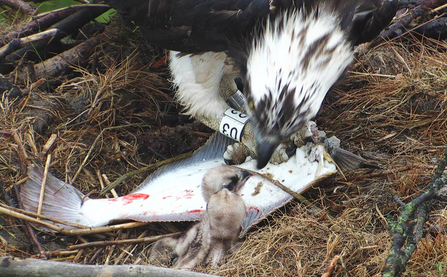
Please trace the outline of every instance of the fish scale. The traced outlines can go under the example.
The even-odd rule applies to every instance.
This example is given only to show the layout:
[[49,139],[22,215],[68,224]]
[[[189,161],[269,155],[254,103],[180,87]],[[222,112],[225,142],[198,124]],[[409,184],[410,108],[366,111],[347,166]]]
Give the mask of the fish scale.
[[[42,207],[42,215],[90,227],[97,227],[105,225],[115,220],[133,220],[146,222],[175,221],[197,221],[201,219],[206,209],[206,203],[202,195],[201,185],[203,177],[209,169],[224,164],[222,154],[228,145],[234,141],[216,133],[206,144],[189,158],[162,167],[151,175],[135,190],[130,194],[116,198],[102,199],[95,199],[87,197],[74,187],[48,173],[45,189],[45,195]],[[252,226],[257,223],[278,208],[290,201],[293,197],[272,183],[270,178],[274,179],[295,192],[300,193],[319,180],[336,172],[336,167],[325,160],[320,166],[318,162],[309,162],[307,155],[309,151],[306,145],[297,149],[296,154],[286,162],[279,165],[268,164],[265,168],[257,170],[255,159],[248,158],[247,161],[237,167],[257,172],[261,174],[250,176],[239,192],[246,206],[246,215],[241,236]],[[24,208],[29,211],[36,212],[38,204],[43,172],[43,168],[36,165],[28,167],[29,180],[20,187],[20,195]],[[316,171],[321,172],[316,177]],[[64,227],[73,228],[59,224]]]

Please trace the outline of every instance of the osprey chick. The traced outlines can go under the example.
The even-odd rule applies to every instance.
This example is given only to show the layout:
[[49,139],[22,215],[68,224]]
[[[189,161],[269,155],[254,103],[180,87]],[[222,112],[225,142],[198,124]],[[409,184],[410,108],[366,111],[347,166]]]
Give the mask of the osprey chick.
[[205,266],[218,267],[226,255],[236,250],[238,239],[246,214],[246,208],[244,202],[238,192],[252,174],[238,168],[224,165],[210,169],[205,175],[202,182],[202,190],[203,196],[207,204],[206,212],[200,223],[196,224],[179,238],[165,238],[157,241],[151,249],[149,259],[152,264],[160,266],[166,266],[171,264],[172,260],[175,260],[174,266],[178,268],[193,268],[200,265]]
[[179,52],[171,52],[170,65],[174,83],[178,88],[177,99],[187,107],[189,113],[218,131],[224,111],[229,108],[222,95],[236,90],[233,80],[239,74],[242,78],[247,111],[251,117],[254,135],[245,133],[242,142],[257,152],[258,168],[264,167],[279,144],[295,133],[317,114],[326,94],[346,72],[352,60],[354,45],[373,39],[391,20],[397,9],[397,0],[132,0],[128,1],[106,0],[113,7],[117,9],[124,18],[138,25],[143,36],[150,41],[161,46]]

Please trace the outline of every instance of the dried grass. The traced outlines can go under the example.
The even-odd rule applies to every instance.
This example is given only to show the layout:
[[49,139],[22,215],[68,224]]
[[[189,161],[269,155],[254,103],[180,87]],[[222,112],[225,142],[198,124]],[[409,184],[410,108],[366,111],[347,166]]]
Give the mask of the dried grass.
[[[327,213],[312,215],[307,208],[299,204],[273,216],[265,226],[247,236],[240,251],[231,256],[226,264],[210,272],[230,276],[320,276],[325,273],[332,258],[339,254],[340,258],[331,276],[379,276],[391,242],[391,237],[388,232],[386,219],[395,216],[400,207],[392,200],[392,195],[397,195],[407,202],[421,193],[427,183],[436,164],[436,158],[441,156],[447,141],[446,132],[446,84],[447,56],[443,53],[415,40],[411,46],[395,42],[389,42],[360,55],[349,76],[326,99],[324,109],[318,118],[318,123],[325,131],[335,134],[341,139],[343,147],[357,153],[364,153],[369,159],[373,158],[385,168],[390,170],[410,165],[412,169],[372,178],[364,171],[350,172],[346,178],[356,180],[351,182],[339,178],[306,195]],[[441,210],[432,211],[431,232],[423,239],[408,265],[404,276],[442,276],[446,274],[447,251],[445,247],[445,211],[441,202]]]
[[[416,41],[410,43],[388,42],[360,55],[350,74],[327,98],[323,110],[316,121],[322,129],[340,138],[343,147],[356,153],[364,154],[392,173],[371,175],[366,169],[348,173],[346,179],[338,177],[307,192],[304,196],[324,211],[316,215],[311,208],[295,202],[277,212],[245,237],[240,250],[229,258],[220,268],[199,270],[229,276],[322,276],[336,254],[340,256],[332,276],[378,276],[390,246],[391,238],[387,230],[386,218],[395,216],[400,207],[391,198],[395,194],[408,201],[422,192],[447,142],[446,125],[446,113],[447,55],[429,44]],[[128,45],[118,46],[116,36],[123,36],[121,31],[111,31],[110,41],[101,45],[96,54],[98,66],[77,67],[74,72],[33,90],[25,97],[16,102],[3,96],[0,106],[0,173],[7,192],[12,192],[12,186],[24,177],[24,164],[32,162],[44,164],[48,153],[52,154],[51,171],[64,180],[73,183],[85,193],[98,192],[107,180],[113,181],[121,175],[157,161],[163,156],[175,156],[179,150],[167,147],[175,140],[178,149],[190,150],[204,141],[210,131],[194,123],[175,121],[173,125],[165,124],[164,117],[180,112],[169,96],[169,89],[165,68],[155,69],[146,65],[163,58],[154,50],[148,50],[133,40],[124,40]],[[446,222],[446,211],[442,202],[432,211],[429,234],[422,241],[409,263],[404,276],[441,276],[447,273]],[[146,264],[149,245],[120,245],[79,250],[74,252],[47,252],[53,259],[84,263],[117,264]],[[89,241],[134,238],[186,229],[190,224],[157,224],[135,229],[75,238],[39,233],[45,251],[64,250],[67,244],[77,244]],[[36,251],[30,246],[27,237],[16,230],[23,223],[0,215],[0,255],[36,256]],[[147,176],[137,176],[118,188],[118,194],[128,193]],[[53,134],[57,135],[56,141],[48,151],[43,147]],[[135,53],[137,46],[148,51]],[[405,166],[410,166],[403,171],[392,171]]]

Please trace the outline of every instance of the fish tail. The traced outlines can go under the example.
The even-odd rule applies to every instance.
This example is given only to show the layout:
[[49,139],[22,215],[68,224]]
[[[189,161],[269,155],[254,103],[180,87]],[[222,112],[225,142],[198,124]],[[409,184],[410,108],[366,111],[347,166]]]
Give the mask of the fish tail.
[[[64,221],[86,226],[92,226],[92,220],[85,216],[82,211],[83,201],[90,199],[85,196],[81,192],[71,185],[60,180],[48,173],[45,185],[44,197],[43,198],[41,210],[41,215]],[[43,177],[43,168],[36,165],[32,165],[28,167],[28,179],[25,184],[20,186],[20,199],[25,210],[37,213],[39,202],[40,193]],[[75,228],[61,223],[55,223],[56,225],[67,228]]]
[[331,150],[330,153],[331,156],[340,168],[343,171],[347,171],[354,170],[360,168],[368,168],[381,169],[381,167],[380,166],[369,162],[363,158],[353,153],[343,149],[336,147]]

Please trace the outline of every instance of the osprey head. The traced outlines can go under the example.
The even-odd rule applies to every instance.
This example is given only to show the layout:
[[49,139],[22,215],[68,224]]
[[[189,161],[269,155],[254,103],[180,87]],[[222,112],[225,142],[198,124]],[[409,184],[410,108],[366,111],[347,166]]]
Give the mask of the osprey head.
[[264,167],[279,144],[296,132],[317,114],[326,94],[347,69],[352,60],[352,46],[347,37],[346,31],[340,28],[340,20],[335,11],[327,6],[321,6],[310,13],[299,10],[287,11],[271,20],[267,20],[265,25],[251,43],[247,52],[246,64],[243,68],[244,92],[247,99],[248,110],[256,130],[258,168]]

